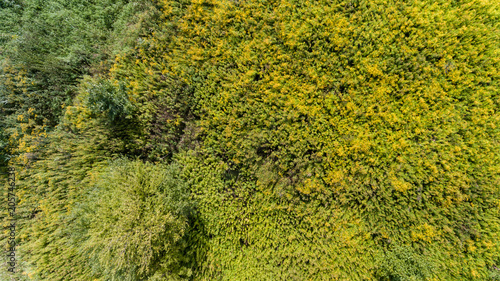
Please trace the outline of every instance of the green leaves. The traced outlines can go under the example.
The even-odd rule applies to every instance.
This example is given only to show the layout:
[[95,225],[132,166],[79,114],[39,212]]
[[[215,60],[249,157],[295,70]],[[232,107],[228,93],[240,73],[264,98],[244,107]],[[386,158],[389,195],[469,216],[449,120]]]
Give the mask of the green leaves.
[[134,108],[128,97],[124,84],[122,83],[117,86],[113,85],[107,80],[98,80],[93,82],[93,84],[88,86],[88,97],[86,106],[95,114],[98,115],[104,112],[111,124],[115,123],[121,119],[130,118]]
[[426,256],[417,254],[411,247],[394,246],[391,250],[387,252],[383,261],[380,266],[379,276],[380,280],[402,281],[405,280],[409,281],[414,280],[428,280],[436,269]]
[[190,201],[186,183],[181,180],[178,176],[179,169],[175,166],[154,165],[137,160],[133,161],[122,159],[113,162],[98,179],[85,198],[81,200],[78,216],[84,223],[87,239],[80,247],[96,259],[96,266],[100,268],[99,275],[111,280],[138,280],[161,273],[166,274],[173,280],[178,279],[174,275],[182,270],[182,253],[184,245],[182,242],[188,229],[189,221],[193,213],[193,205]]

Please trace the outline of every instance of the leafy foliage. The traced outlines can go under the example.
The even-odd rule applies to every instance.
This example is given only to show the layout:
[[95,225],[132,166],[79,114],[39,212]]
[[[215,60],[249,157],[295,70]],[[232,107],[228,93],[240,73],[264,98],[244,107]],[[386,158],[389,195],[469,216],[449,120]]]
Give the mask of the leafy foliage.
[[130,115],[133,109],[131,104],[127,97],[123,84],[119,85],[119,87],[115,87],[114,85],[110,84],[108,80],[102,80],[90,86],[88,90],[89,95],[87,101],[89,109],[93,111],[96,114],[104,112],[111,123],[114,123],[121,119],[130,118]]
[[149,276],[157,275],[163,280],[179,280],[179,275],[189,275],[188,269],[183,267],[183,262],[190,259],[182,255],[185,244],[183,239],[189,227],[189,221],[193,211],[193,207],[189,200],[189,196],[186,184],[178,178],[178,169],[174,166],[153,165],[139,161],[130,161],[122,159],[114,162],[98,179],[86,198],[82,200],[81,209],[77,216],[81,219],[88,238],[81,246],[83,250],[91,253],[91,260],[95,260],[96,275],[108,280],[144,280]]
[[424,257],[415,253],[412,248],[397,246],[389,252],[387,254],[381,265],[381,280],[392,280],[396,281],[411,280],[428,280],[430,277],[434,269],[431,264],[427,261],[426,257]]

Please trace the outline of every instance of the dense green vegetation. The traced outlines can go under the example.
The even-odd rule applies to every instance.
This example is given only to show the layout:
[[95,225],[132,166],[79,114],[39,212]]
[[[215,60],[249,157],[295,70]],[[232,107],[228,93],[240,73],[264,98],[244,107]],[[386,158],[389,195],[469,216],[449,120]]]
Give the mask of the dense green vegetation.
[[32,1],[1,1],[2,18],[0,103],[0,149],[17,172],[19,207],[19,279],[24,280],[499,280],[500,271],[500,5],[497,1],[298,1],[167,0],[155,1]]

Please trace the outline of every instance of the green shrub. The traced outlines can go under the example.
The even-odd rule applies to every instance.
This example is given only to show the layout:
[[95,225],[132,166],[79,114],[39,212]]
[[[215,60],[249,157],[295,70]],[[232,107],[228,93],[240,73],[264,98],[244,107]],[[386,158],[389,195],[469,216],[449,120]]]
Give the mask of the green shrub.
[[428,257],[415,253],[414,249],[411,247],[394,246],[386,255],[380,266],[380,280],[401,281],[406,281],[429,280],[436,268],[428,261]]
[[119,87],[113,85],[107,80],[98,80],[91,84],[87,89],[88,93],[87,104],[88,108],[96,115],[103,113],[107,116],[109,123],[113,124],[122,119],[129,118],[132,113],[133,106],[128,99],[125,87],[123,83],[118,86]]
[[81,205],[81,211],[80,215],[87,237],[81,249],[90,253],[91,259],[95,261],[96,275],[107,280],[142,280],[155,275],[164,278],[158,280],[178,280],[182,276],[189,275],[189,269],[184,267],[186,258],[183,254],[184,238],[189,227],[189,222],[193,212],[193,206],[189,199],[188,186],[178,176],[179,169],[175,166],[154,165],[137,160],[131,161],[122,159],[113,162],[99,178]]

